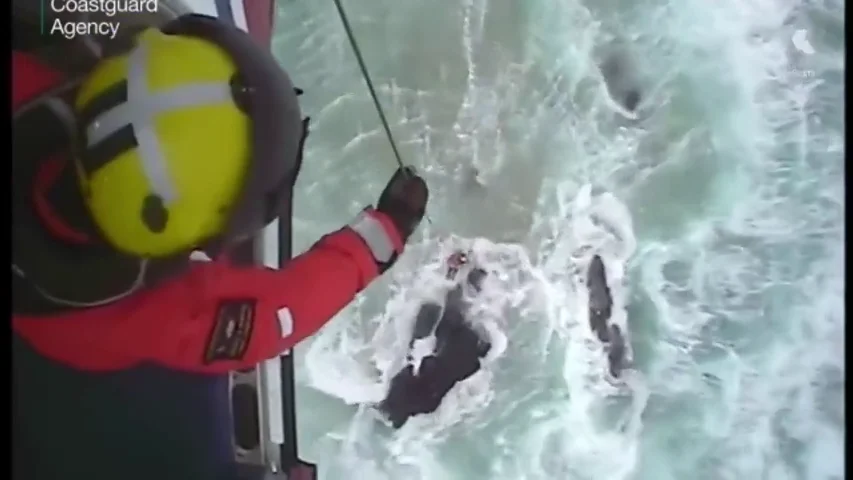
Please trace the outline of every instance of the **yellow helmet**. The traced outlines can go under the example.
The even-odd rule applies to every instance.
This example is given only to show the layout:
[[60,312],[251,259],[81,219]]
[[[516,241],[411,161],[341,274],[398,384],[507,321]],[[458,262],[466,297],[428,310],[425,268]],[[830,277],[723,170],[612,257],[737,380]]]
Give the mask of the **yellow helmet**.
[[132,50],[103,60],[86,78],[78,91],[75,107],[81,122],[75,165],[88,210],[108,244],[125,253],[146,257],[164,257],[252,234],[277,216],[279,205],[288,202],[301,160],[301,150],[306,130],[291,81],[271,55],[240,29],[199,14],[181,17],[160,30],[150,28],[139,35]]

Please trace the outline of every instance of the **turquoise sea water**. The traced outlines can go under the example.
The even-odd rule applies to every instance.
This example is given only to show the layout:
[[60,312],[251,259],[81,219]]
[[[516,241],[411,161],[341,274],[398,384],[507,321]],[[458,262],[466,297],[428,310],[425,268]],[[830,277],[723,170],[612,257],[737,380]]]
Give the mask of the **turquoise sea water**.
[[[839,1],[731,0],[432,0],[344,2],[406,161],[423,171],[431,187],[430,219],[398,266],[314,338],[298,348],[301,451],[320,465],[322,479],[468,479],[830,480],[844,478],[844,283],[843,3]],[[303,105],[314,124],[296,198],[295,240],[298,251],[353,217],[362,206],[374,202],[396,164],[331,1],[279,1],[274,51],[305,93]],[[498,361],[452,392],[437,414],[412,421],[397,433],[381,423],[366,405],[380,397],[397,364],[416,303],[435,292],[438,259],[453,245],[473,245],[481,260],[495,271],[477,320],[497,327],[509,341]],[[593,250],[604,256],[617,302],[616,317],[630,328],[635,368],[623,385],[614,386],[601,376],[603,361],[584,319],[585,291],[576,274]],[[635,119],[614,107],[627,88],[638,88],[643,98]]]

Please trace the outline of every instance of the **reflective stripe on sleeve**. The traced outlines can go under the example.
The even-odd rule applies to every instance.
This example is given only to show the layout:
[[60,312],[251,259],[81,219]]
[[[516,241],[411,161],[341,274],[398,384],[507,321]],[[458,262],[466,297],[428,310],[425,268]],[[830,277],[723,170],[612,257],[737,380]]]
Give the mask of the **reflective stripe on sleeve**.
[[370,250],[375,260],[379,263],[386,263],[392,260],[395,253],[392,240],[391,239],[380,221],[365,210],[360,213],[348,226],[361,237]]

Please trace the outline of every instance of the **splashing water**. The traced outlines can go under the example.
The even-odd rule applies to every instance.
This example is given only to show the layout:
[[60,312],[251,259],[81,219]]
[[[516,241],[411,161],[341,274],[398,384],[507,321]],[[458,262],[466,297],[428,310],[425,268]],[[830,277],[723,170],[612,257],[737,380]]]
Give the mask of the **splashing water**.
[[[431,188],[430,218],[397,266],[298,351],[301,448],[326,479],[735,479],[754,478],[827,480],[844,478],[843,253],[843,4],[837,1],[739,0],[547,1],[475,0],[380,0],[345,5],[405,158],[423,171]],[[295,242],[300,251],[374,201],[396,166],[331,2],[280,2],[274,51],[305,92],[303,107],[314,121],[296,197]],[[486,368],[453,389],[435,415],[415,417],[397,432],[382,423],[370,405],[380,400],[403,358],[418,304],[441,295],[441,258],[459,247],[474,249],[477,261],[492,271],[475,306],[472,320],[504,344]],[[603,256],[614,298],[614,319],[630,330],[633,364],[622,384],[607,380],[604,356],[588,326],[584,270],[593,253]],[[642,93],[636,111],[625,110],[621,98],[633,87]],[[791,41],[805,29],[813,51],[803,53]]]

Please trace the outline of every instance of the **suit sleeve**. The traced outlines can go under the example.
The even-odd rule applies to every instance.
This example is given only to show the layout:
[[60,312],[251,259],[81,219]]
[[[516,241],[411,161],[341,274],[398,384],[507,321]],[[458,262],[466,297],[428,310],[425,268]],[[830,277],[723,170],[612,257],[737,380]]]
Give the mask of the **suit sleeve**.
[[376,211],[366,210],[352,224],[319,240],[310,250],[295,258],[282,270],[254,267],[238,268],[222,262],[196,263],[185,276],[109,306],[46,319],[15,318],[15,330],[30,341],[37,350],[64,363],[88,370],[112,369],[134,360],[150,360],[171,368],[206,373],[221,373],[250,367],[281,354],[317,331],[342,309],[379,274],[378,264],[389,262],[402,251],[403,242],[389,218]]

